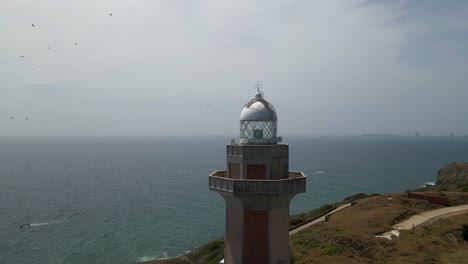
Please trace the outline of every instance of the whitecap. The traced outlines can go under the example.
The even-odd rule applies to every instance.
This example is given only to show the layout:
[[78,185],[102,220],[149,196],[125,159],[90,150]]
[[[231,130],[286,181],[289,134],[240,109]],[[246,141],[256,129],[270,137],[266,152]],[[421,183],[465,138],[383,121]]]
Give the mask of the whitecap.
[[42,226],[52,224],[57,224],[61,222],[57,221],[54,221],[55,220],[48,222],[46,222],[32,223],[28,225],[32,227],[38,226]]
[[325,173],[325,171],[315,171],[314,174],[321,174]]
[[154,260],[160,260],[169,259],[169,256],[167,252],[162,252],[163,257],[155,256],[145,256],[138,258],[138,262],[142,262]]
[[144,257],[140,257],[138,260],[138,262],[143,262],[147,261],[156,260],[156,257],[152,256],[142,256]]

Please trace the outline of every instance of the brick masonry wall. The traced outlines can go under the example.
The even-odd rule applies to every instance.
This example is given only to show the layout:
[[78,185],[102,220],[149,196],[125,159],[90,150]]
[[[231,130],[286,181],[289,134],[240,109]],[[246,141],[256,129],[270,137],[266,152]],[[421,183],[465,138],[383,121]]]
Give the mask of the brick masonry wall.
[[408,193],[408,198],[419,199],[426,200],[430,202],[431,204],[435,204],[447,206],[449,205],[447,197],[421,193]]
[[269,264],[268,231],[268,211],[264,211],[244,210],[244,249],[243,264]]

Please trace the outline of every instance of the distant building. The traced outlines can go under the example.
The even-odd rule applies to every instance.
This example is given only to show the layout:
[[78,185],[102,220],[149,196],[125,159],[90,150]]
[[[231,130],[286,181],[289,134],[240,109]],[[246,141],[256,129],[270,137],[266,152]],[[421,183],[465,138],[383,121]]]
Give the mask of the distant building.
[[225,264],[265,264],[290,263],[289,238],[289,205],[292,198],[297,194],[306,191],[306,178],[302,172],[289,171],[289,145],[277,143],[282,140],[277,135],[277,117],[276,112],[272,105],[263,98],[263,94],[259,90],[254,98],[244,106],[240,118],[240,143],[231,142],[227,147],[227,170],[213,172],[209,177],[209,190],[220,193],[225,201],[226,207]]
[[420,134],[418,130],[415,134],[415,137],[420,137]]
[[455,136],[455,134],[454,133],[450,133],[449,137],[452,138],[456,137]]

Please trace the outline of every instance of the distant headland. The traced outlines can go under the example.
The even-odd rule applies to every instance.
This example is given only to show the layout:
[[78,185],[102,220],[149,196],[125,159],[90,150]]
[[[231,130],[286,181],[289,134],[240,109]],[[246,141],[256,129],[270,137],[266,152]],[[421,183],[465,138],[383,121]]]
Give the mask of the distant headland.
[[371,133],[361,134],[362,137],[414,137],[429,138],[427,137],[434,138],[467,138],[468,140],[468,134],[460,136],[456,135],[453,133],[447,134],[449,135],[429,135],[421,134],[418,132],[417,132],[413,135],[405,135],[390,133]]
[[371,133],[367,134],[362,134],[363,137],[400,137],[400,135],[391,133]]

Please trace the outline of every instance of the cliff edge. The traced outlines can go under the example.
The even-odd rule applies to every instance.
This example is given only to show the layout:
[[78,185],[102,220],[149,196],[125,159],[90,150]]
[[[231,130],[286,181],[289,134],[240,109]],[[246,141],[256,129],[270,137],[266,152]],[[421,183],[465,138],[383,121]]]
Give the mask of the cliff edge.
[[442,168],[438,172],[436,184],[437,189],[443,191],[447,190],[454,191],[468,192],[468,163],[453,162]]

